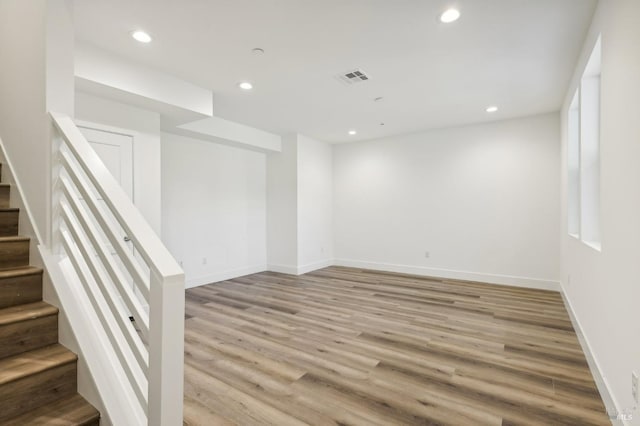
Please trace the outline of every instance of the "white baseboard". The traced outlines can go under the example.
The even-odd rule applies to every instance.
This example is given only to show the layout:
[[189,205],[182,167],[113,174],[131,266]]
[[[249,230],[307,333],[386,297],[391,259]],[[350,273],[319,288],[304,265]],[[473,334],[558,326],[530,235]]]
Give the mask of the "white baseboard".
[[336,259],[333,265],[367,269],[416,275],[450,279],[454,279],[520,287],[556,291],[561,291],[560,283],[557,281],[526,277],[496,274],[491,274],[475,272],[423,267],[356,260],[346,259]]
[[297,266],[293,265],[272,264],[268,264],[267,267],[267,271],[285,274],[294,275],[298,275],[298,270]]
[[292,275],[301,275],[319,269],[331,266],[335,264],[333,259],[325,259],[325,260],[314,262],[308,264],[295,266],[293,265],[269,264],[267,266],[268,271]]
[[588,339],[583,330],[580,322],[569,299],[565,293],[564,288],[562,288],[561,293],[564,303],[587,361],[590,369],[607,411],[611,419],[612,424],[618,426],[627,426],[630,424],[625,420],[618,418],[618,414],[627,414],[622,411],[614,398],[607,381],[603,374],[595,354],[592,349]]
[[185,281],[185,288],[190,288],[231,279],[243,276],[266,271],[267,270],[267,266],[263,264],[234,269],[194,278],[187,277]]
[[314,271],[323,268],[331,266],[335,264],[334,259],[327,259],[315,262],[300,266],[298,266],[297,271],[297,275],[299,275]]

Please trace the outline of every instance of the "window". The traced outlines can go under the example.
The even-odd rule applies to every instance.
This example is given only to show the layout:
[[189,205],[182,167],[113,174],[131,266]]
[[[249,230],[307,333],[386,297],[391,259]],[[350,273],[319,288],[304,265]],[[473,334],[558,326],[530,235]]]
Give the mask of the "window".
[[568,162],[567,166],[568,170],[568,231],[570,235],[576,238],[580,238],[580,124],[579,91],[577,90],[570,106],[568,114]]
[[568,186],[568,231],[570,235],[580,239],[586,244],[597,250],[601,250],[600,211],[600,107],[601,55],[601,41],[600,36],[595,45],[581,79],[579,87],[575,94],[568,111],[568,150],[567,154]]

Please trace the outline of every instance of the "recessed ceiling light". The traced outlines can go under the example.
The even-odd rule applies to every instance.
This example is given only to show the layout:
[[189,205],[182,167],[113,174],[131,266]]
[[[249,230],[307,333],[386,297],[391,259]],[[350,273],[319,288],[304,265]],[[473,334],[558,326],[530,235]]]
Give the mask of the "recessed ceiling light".
[[136,30],[138,31],[135,31],[131,34],[134,39],[139,42],[144,43],[149,43],[152,41],[152,37],[147,33],[141,30]]
[[444,23],[450,23],[456,21],[460,16],[460,11],[454,8],[450,8],[442,13],[440,16],[440,21]]
[[242,82],[238,85],[241,89],[246,90],[251,90],[253,87],[252,83],[248,82],[244,81],[246,82]]
[[498,107],[496,106],[490,106],[486,108],[486,112],[491,113],[498,111]]
[[352,135],[352,136],[357,134],[356,130],[351,130],[347,133],[350,135]]
[[260,48],[253,48],[251,52],[257,55],[260,55],[265,53],[264,49]]

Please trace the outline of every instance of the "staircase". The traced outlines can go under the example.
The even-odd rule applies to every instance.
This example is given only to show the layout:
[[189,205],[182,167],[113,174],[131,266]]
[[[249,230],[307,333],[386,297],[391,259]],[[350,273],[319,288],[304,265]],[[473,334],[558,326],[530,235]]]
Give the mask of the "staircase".
[[0,425],[6,426],[41,425],[69,426],[74,425],[99,425],[100,417],[98,411],[77,394],[77,356],[58,343],[58,309],[42,301],[42,269],[29,266],[29,238],[18,236],[19,209],[9,207],[10,185],[0,183]]

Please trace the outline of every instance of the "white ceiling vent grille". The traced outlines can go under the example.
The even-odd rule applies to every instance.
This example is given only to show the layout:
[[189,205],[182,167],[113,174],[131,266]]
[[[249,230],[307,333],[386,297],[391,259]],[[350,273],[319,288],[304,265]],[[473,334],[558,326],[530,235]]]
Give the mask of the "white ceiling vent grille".
[[370,80],[370,76],[366,74],[363,70],[359,69],[355,69],[338,75],[337,78],[341,81],[349,85],[364,82]]

